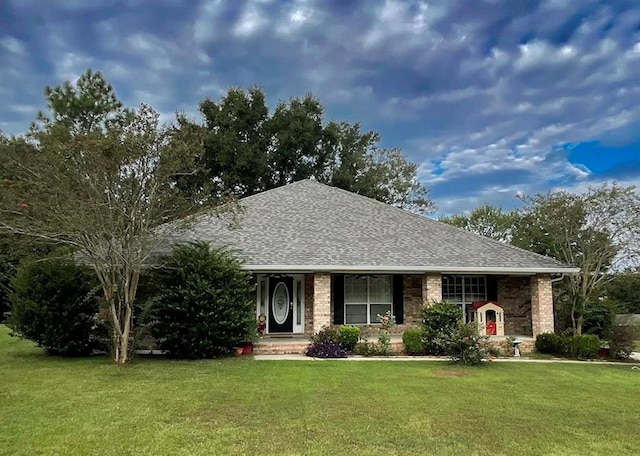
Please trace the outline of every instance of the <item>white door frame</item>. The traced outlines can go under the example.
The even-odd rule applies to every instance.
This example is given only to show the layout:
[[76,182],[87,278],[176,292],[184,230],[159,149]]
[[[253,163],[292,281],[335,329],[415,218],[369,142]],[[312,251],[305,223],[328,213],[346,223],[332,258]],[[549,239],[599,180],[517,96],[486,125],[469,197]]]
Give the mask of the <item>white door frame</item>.
[[[293,279],[293,334],[303,334],[305,325],[305,274],[282,274]],[[269,335],[269,320],[268,316],[269,298],[269,282],[270,278],[268,274],[257,274],[256,277],[257,288],[256,293],[256,320],[262,314],[266,315],[266,329],[265,333]]]

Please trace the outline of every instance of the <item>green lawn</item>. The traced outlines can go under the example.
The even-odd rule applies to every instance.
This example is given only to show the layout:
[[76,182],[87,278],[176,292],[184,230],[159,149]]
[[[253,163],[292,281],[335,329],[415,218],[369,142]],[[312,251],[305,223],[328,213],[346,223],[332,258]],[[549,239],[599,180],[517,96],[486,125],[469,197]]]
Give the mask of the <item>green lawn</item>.
[[557,364],[496,363],[486,367],[461,369],[445,363],[312,361],[306,362],[262,362],[245,359],[199,362],[176,362],[163,359],[139,359],[126,368],[116,367],[107,358],[81,359],[47,358],[29,343],[8,337],[6,328],[0,326],[0,454],[15,455],[57,454],[62,455],[181,455],[268,454],[385,455],[408,454],[467,455],[537,455],[546,454],[605,455],[640,454],[640,373],[626,365],[617,366]]

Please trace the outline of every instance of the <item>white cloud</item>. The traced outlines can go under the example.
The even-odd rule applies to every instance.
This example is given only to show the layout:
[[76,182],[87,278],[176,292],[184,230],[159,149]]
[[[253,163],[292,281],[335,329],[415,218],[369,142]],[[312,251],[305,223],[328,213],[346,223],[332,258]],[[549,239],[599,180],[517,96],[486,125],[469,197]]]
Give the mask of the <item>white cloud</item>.
[[209,42],[215,37],[217,32],[219,32],[218,27],[220,25],[218,22],[223,11],[223,4],[222,0],[203,0],[200,5],[193,27],[193,38],[196,43],[201,44]]
[[11,36],[4,36],[0,41],[0,46],[1,46],[8,51],[14,54],[22,55],[26,55],[26,48],[24,44],[19,40]]
[[262,28],[266,26],[268,22],[267,18],[268,16],[263,12],[261,7],[256,2],[248,2],[240,17],[232,29],[234,35],[239,38],[250,38],[260,32]]

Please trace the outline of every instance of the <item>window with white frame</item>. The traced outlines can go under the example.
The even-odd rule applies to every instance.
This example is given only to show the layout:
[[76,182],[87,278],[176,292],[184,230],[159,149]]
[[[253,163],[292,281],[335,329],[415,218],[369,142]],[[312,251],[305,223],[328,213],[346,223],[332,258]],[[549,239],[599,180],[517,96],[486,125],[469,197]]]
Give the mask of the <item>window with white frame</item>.
[[388,311],[392,310],[393,295],[392,290],[392,276],[373,276],[347,275],[345,278],[345,324],[378,324],[377,314],[383,315]]
[[442,292],[443,300],[460,305],[466,322],[471,321],[472,316],[471,305],[474,301],[485,301],[487,297],[486,276],[481,276],[442,275]]

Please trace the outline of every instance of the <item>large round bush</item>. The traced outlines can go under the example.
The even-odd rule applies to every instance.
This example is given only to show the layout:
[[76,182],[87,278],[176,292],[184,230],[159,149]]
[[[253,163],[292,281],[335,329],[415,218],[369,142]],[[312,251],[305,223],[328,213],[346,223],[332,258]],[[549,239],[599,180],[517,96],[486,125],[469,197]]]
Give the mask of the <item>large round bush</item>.
[[223,249],[213,249],[208,243],[198,242],[176,246],[163,268],[156,276],[156,287],[160,290],[149,308],[150,331],[160,347],[174,357],[195,359],[219,357],[231,354],[234,347],[255,335],[255,302],[252,296],[254,288],[249,274],[241,269],[241,263],[230,253]]
[[433,355],[443,355],[447,354],[447,346],[446,341],[463,323],[463,315],[459,305],[451,303],[446,302],[436,302],[425,308],[423,313],[422,328],[426,353]]
[[12,281],[14,291],[10,297],[12,307],[8,325],[13,331],[25,338],[35,342],[50,354],[68,356],[86,356],[96,349],[105,349],[106,327],[98,317],[99,305],[99,288],[89,272],[66,259],[48,259],[42,261],[23,264],[18,269],[16,277]]

